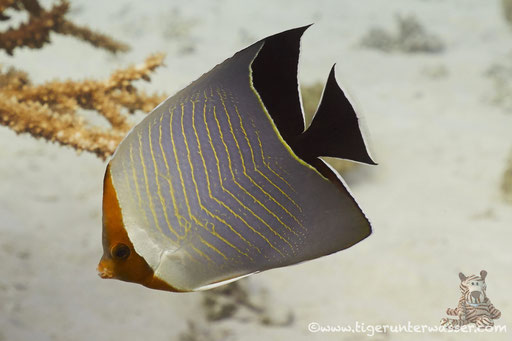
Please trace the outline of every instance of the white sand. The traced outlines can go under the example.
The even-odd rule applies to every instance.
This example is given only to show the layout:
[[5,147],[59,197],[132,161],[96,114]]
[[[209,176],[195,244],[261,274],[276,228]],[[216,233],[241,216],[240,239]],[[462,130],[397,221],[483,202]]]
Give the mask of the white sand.
[[[0,63],[26,69],[36,83],[55,78],[105,77],[116,68],[142,61],[150,52],[167,52],[166,68],[159,69],[148,89],[172,94],[241,48],[262,37],[289,28],[315,22],[304,36],[301,75],[302,82],[324,80],[333,62],[337,62],[337,79],[352,95],[365,116],[379,167],[359,167],[346,178],[374,225],[374,235],[347,251],[314,261],[253,276],[249,285],[266,288],[275,298],[276,308],[291,307],[296,319],[290,327],[270,327],[230,320],[212,325],[213,330],[231,329],[231,340],[308,340],[312,339],[357,340],[366,338],[359,334],[309,334],[307,323],[354,325],[356,320],[368,324],[403,324],[438,325],[447,307],[455,308],[459,297],[458,271],[471,274],[487,269],[488,296],[503,315],[496,323],[512,328],[512,266],[512,207],[501,200],[499,185],[508,153],[512,147],[512,115],[488,103],[493,91],[492,83],[484,74],[491,64],[510,59],[512,32],[502,19],[498,1],[467,0],[323,1],[187,1],[180,5],[164,0],[143,2],[73,0],[72,20],[104,31],[131,44],[133,51],[116,57],[68,37],[51,36],[53,43],[41,50],[17,50],[13,59],[0,51]],[[99,279],[95,269],[101,254],[101,186],[105,163],[92,156],[16,134],[1,126],[0,131],[0,335],[0,340],[172,340],[187,329],[186,320],[201,320],[201,294],[176,294],[154,291],[136,285]],[[447,48],[440,55],[387,53],[357,47],[360,39],[373,25],[395,30],[394,13],[415,14],[431,33],[440,36]],[[509,334],[381,334],[373,339],[508,340]],[[186,37],[171,38],[173,23],[190,26]],[[428,76],[440,69],[446,69],[445,77]]]

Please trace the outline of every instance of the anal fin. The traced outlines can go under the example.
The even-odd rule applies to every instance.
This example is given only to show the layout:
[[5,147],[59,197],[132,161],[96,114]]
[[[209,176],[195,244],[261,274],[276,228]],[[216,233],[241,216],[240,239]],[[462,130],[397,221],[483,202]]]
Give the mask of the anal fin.
[[199,287],[194,289],[193,291],[203,291],[212,289],[223,285],[228,284],[241,279],[257,273],[260,271],[255,271],[257,272],[254,272],[238,276],[231,277],[218,281]]

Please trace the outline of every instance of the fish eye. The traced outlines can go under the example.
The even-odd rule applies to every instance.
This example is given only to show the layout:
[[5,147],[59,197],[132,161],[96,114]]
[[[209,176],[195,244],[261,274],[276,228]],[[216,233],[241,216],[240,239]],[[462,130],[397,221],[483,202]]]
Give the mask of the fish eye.
[[119,243],[114,246],[111,250],[111,254],[113,258],[119,260],[123,260],[127,259],[130,255],[131,252],[129,247],[123,243]]

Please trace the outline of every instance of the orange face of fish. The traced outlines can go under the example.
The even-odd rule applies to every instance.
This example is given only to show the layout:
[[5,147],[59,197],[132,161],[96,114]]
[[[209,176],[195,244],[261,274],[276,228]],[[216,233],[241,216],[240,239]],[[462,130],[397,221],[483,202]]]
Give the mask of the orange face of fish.
[[107,167],[104,183],[103,204],[103,232],[102,237],[104,253],[99,263],[98,268],[100,277],[105,278],[113,278],[125,281],[138,283],[153,289],[172,291],[179,291],[174,288],[154,275],[154,271],[143,258],[135,251],[132,243],[129,238],[124,226],[121,210],[112,181],[109,167]]

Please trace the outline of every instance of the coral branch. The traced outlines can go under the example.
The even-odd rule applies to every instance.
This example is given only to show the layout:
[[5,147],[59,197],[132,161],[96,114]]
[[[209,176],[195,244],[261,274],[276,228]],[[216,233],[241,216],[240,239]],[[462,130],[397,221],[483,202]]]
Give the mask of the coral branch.
[[28,76],[25,72],[17,70],[11,67],[6,73],[2,73],[1,68],[0,69],[0,89],[5,90],[17,90],[21,89],[25,85],[30,84]]
[[3,13],[7,8],[12,8],[16,10],[18,10],[20,9],[19,4],[16,0],[0,0],[0,20],[6,20],[10,18]]
[[25,9],[29,14],[29,19],[27,23],[23,23],[17,28],[9,28],[6,32],[0,33],[0,49],[4,49],[11,56],[14,49],[18,47],[26,46],[30,48],[40,48],[46,43],[50,42],[50,32],[54,32],[73,36],[90,43],[94,46],[105,49],[113,53],[121,51],[121,52],[129,50],[129,46],[123,43],[117,41],[103,34],[91,31],[88,27],[79,26],[67,20],[65,16],[69,10],[69,1],[63,0],[54,6],[48,11],[44,10],[40,5],[37,0],[0,0],[0,20],[6,20],[10,18],[3,13],[6,8],[13,8],[17,10]]
[[150,81],[150,75],[155,69],[163,64],[163,60],[166,55],[159,53],[161,54],[155,54],[147,58],[144,64],[136,66],[131,66],[125,69],[114,72],[111,76],[109,80],[105,83],[106,90],[119,89],[127,89],[132,81],[142,79],[146,81]]
[[[10,69],[6,72],[0,72],[0,124],[8,127],[18,133],[29,133],[35,137],[57,142],[63,145],[68,145],[79,151],[88,151],[94,153],[103,159],[112,154],[126,132],[131,128],[131,124],[122,112],[123,108],[131,113],[137,110],[147,112],[151,110],[166,97],[139,93],[132,83],[137,80],[142,79],[148,80],[151,73],[163,63],[164,54],[149,56],[143,64],[116,71],[107,79],[103,81],[86,80],[82,81],[54,81],[35,86],[31,85],[26,73]],[[82,116],[77,113],[78,108],[94,110],[106,118],[111,125],[111,129],[107,130],[89,126]]]
[[0,49],[4,49],[10,56],[16,47],[27,46],[30,48],[41,48],[45,43],[49,42],[49,35],[50,31],[55,30],[62,23],[64,14],[68,11],[69,5],[67,2],[62,2],[58,5],[53,6],[51,10],[42,12],[39,16],[30,15],[28,23],[22,24],[16,29],[10,28],[5,32],[0,34]]
[[141,93],[133,92],[114,91],[111,95],[111,99],[125,108],[131,113],[137,110],[140,110],[144,112],[149,112],[161,102],[166,98],[162,95],[148,95],[142,91]]
[[20,1],[23,5],[23,6],[27,11],[33,15],[39,16],[42,11],[43,13],[43,9],[40,5],[37,0],[20,0]]
[[67,35],[70,35],[90,43],[96,47],[103,48],[113,53],[120,52],[126,52],[131,48],[126,44],[122,43],[115,40],[106,35],[100,33],[94,32],[88,28],[83,26],[79,26],[69,21],[64,20],[61,25],[57,27],[56,32]]
[[104,159],[113,153],[118,144],[122,139],[124,134],[115,130],[109,131],[98,128],[93,128],[87,127],[83,119],[73,114],[56,114],[45,105],[35,102],[30,102],[20,103],[14,98],[0,94],[0,124],[5,125],[17,133],[28,133],[37,138],[43,138],[49,141],[57,142],[63,145],[68,145],[79,151],[86,151],[91,152]]

